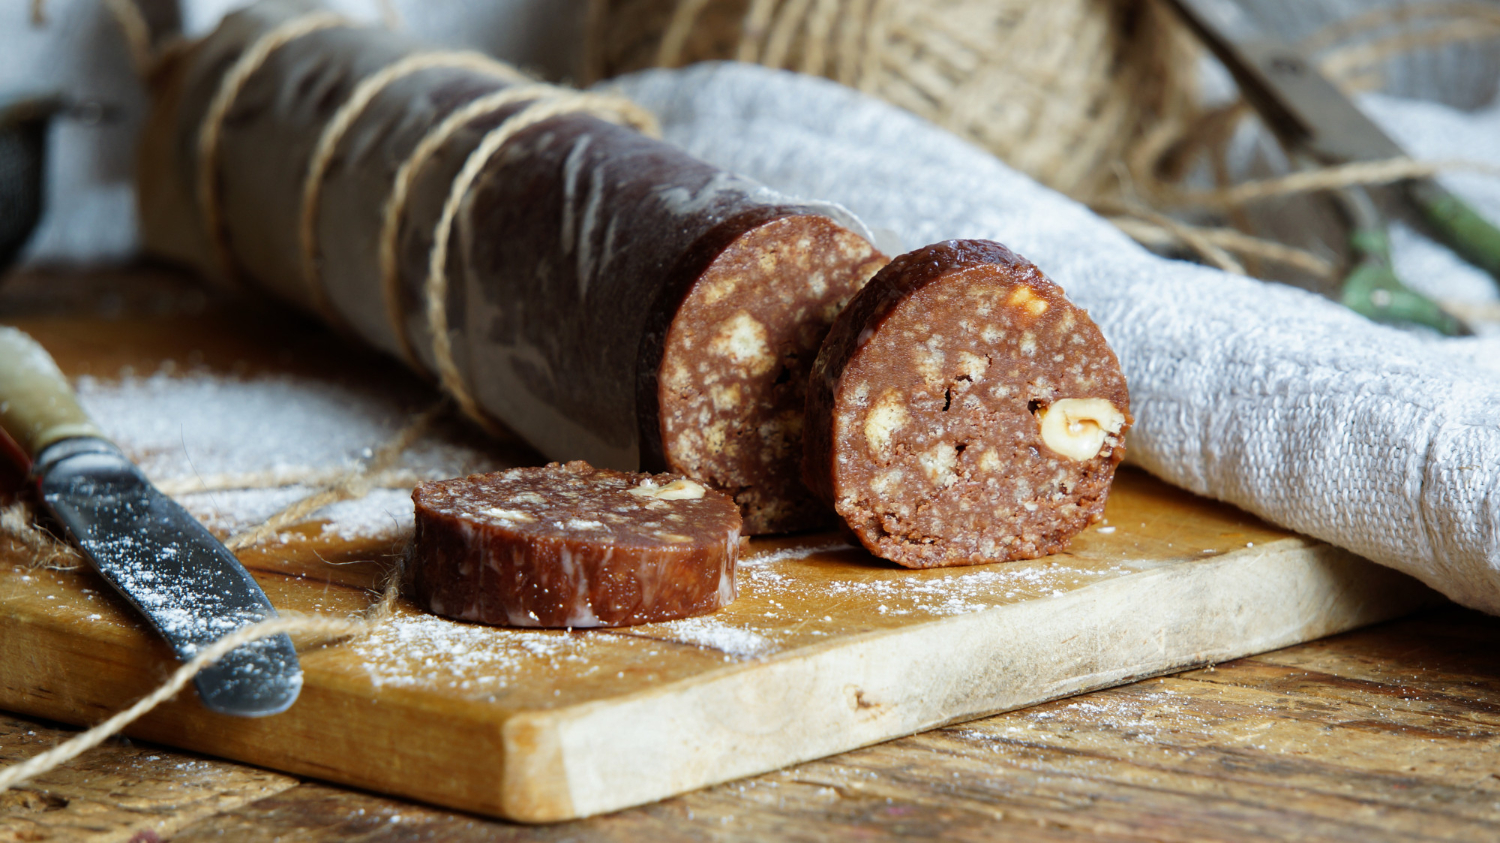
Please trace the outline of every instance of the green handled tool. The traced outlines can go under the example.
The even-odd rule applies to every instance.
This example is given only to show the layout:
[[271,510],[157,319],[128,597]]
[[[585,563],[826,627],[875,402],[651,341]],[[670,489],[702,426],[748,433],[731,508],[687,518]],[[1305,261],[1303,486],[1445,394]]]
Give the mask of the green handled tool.
[[[1405,152],[1356,106],[1300,52],[1260,29],[1234,0],[1173,0],[1187,23],[1233,75],[1246,98],[1295,159],[1305,157],[1326,164],[1387,160],[1406,156]],[[1349,219],[1354,266],[1342,285],[1340,300],[1355,310],[1378,320],[1423,324],[1449,334],[1465,332],[1459,322],[1432,301],[1402,284],[1391,269],[1385,224],[1364,190],[1356,187],[1335,191],[1335,198]],[[1418,210],[1434,234],[1463,258],[1500,280],[1500,229],[1430,178],[1403,180],[1398,186],[1410,204]]]
[[1346,188],[1334,192],[1334,197],[1345,214],[1350,227],[1350,249],[1353,257],[1352,268],[1341,284],[1339,300],[1349,308],[1375,321],[1424,325],[1449,336],[1470,333],[1459,321],[1432,300],[1414,291],[1401,282],[1393,269],[1387,231],[1373,200],[1362,188]]

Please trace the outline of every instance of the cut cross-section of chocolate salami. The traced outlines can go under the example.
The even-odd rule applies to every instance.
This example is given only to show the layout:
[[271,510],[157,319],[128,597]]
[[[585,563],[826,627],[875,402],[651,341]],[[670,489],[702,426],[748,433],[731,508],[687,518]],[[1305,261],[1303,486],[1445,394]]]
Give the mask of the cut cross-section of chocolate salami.
[[417,525],[408,565],[412,595],[425,609],[457,619],[523,627],[614,627],[682,618],[713,612],[735,599],[734,573],[740,545],[741,517],[733,501],[688,479],[667,475],[635,474],[597,468],[578,461],[419,484],[413,493]]
[[799,474],[806,384],[820,344],[837,313],[887,259],[864,240],[826,217],[796,213],[749,226],[740,221],[731,230],[736,235],[693,278],[691,288],[671,316],[671,324],[662,335],[659,359],[651,348],[641,370],[646,377],[638,404],[647,423],[659,426],[642,433],[651,468],[654,444],[660,440],[659,462],[668,470],[696,478],[733,496],[742,509],[747,534],[807,529],[832,524],[832,514],[805,489]]
[[932,567],[1037,557],[1063,549],[1075,534],[1100,518],[1131,419],[1126,384],[1116,358],[1094,323],[1033,265],[996,242],[955,239],[902,255],[875,276],[836,320],[813,367],[806,416],[804,478],[815,494],[831,504],[862,543],[876,555],[908,567]]

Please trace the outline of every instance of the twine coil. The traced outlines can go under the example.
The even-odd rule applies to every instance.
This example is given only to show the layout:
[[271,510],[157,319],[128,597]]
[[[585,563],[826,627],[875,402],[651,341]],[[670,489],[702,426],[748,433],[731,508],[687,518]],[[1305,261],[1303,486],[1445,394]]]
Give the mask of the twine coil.
[[482,96],[451,113],[428,131],[398,168],[382,213],[382,227],[377,241],[381,294],[386,307],[387,319],[403,360],[415,369],[421,365],[405,329],[400,292],[400,278],[397,254],[399,234],[409,194],[421,169],[432,155],[470,122],[511,105],[545,96],[556,88],[538,83],[502,89]]
[[[383,211],[381,229],[377,243],[381,291],[390,328],[401,355],[410,365],[419,365],[402,315],[397,243],[407,200],[420,169],[442,145],[472,120],[505,107],[529,101],[535,101],[484,135],[449,189],[433,238],[424,290],[424,311],[432,336],[432,355],[439,383],[453,397],[464,414],[494,434],[504,433],[483,411],[467,387],[454,359],[446,309],[448,240],[461,203],[484,166],[513,135],[540,122],[568,114],[586,114],[653,134],[657,132],[654,115],[619,97],[579,92],[542,84],[517,84],[481,97],[454,111],[427,132],[396,171]],[[506,81],[525,83],[530,80],[518,70],[488,57],[469,52],[437,51],[411,54],[360,80],[322,128],[302,180],[297,229],[303,290],[309,306],[331,324],[342,325],[343,318],[329,300],[321,271],[317,226],[323,184],[341,141],[381,91],[402,78],[436,67],[468,68],[490,73]],[[218,151],[227,115],[250,78],[277,49],[297,39],[330,28],[350,25],[344,18],[322,11],[290,19],[260,35],[245,49],[221,79],[199,129],[197,198],[215,262],[224,276],[239,279],[228,236],[218,179]]]

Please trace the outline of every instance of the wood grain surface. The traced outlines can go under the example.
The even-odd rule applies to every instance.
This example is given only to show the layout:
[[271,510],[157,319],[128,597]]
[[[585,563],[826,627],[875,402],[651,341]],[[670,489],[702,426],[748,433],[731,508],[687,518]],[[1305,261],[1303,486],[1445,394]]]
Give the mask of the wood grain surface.
[[[472,661],[399,647],[403,624],[438,624],[406,606],[395,624],[368,640],[306,652],[307,687],[290,713],[262,720],[238,720],[205,713],[188,692],[138,723],[133,735],[320,778],[520,820],[551,821],[604,812],[961,720],[1189,666],[1259,652],[1395,616],[1432,601],[1432,595],[1405,578],[1128,471],[1112,496],[1106,529],[1087,532],[1068,553],[1029,563],[917,572],[898,570],[848,547],[771,561],[791,546],[829,546],[829,535],[757,543],[741,579],[742,598],[703,629],[667,624],[616,632],[517,632],[466,627],[466,645],[500,654],[477,675]],[[13,549],[0,566],[0,708],[75,723],[95,722],[151,688],[173,665],[164,646],[156,642],[86,573],[35,570]],[[67,312],[9,318],[51,348],[66,371],[108,377],[123,370],[160,371],[164,360],[241,371],[335,370],[389,377],[389,363],[354,351],[301,323],[209,303],[198,313],[98,318]],[[341,541],[310,524],[289,543],[240,554],[279,607],[345,614],[366,606],[394,545]],[[955,787],[970,764],[1030,739],[985,726],[913,739],[951,762]],[[874,760],[872,779],[815,765],[788,793],[855,792],[908,774]],[[1081,746],[1073,753],[1037,755],[1046,775],[1083,783],[1093,748]],[[1062,703],[1022,715],[1030,732],[1077,720]],[[301,788],[285,797],[315,813],[346,795]],[[1156,712],[1215,684],[1201,678],[1150,703]],[[1109,749],[1139,751],[1148,770],[1154,739]],[[1077,726],[1058,725],[1054,738],[1065,745]],[[725,640],[759,641],[754,650],[723,646]],[[1238,729],[1239,711],[1218,721]],[[199,816],[188,807],[174,828]]]
[[[545,826],[516,825],[314,782],[304,782],[152,745],[118,741],[19,790],[0,796],[0,841],[245,841],[251,843],[478,841],[673,843],[680,841],[885,841],[890,840],[1037,841],[1493,841],[1500,831],[1500,620],[1450,606],[1404,619],[1286,649],[947,727],[599,817]],[[30,719],[0,716],[0,760],[18,759],[70,734],[66,728]]]

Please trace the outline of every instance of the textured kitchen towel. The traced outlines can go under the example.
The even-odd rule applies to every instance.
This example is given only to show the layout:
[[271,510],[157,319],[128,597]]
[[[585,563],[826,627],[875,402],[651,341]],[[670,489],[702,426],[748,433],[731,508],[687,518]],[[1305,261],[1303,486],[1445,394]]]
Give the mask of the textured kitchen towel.
[[667,137],[709,161],[793,194],[842,202],[874,228],[894,231],[908,248],[948,238],[991,238],[1005,243],[1035,262],[1092,313],[1119,355],[1131,387],[1136,426],[1130,437],[1131,460],[1171,483],[1227,502],[1411,574],[1464,604],[1500,615],[1500,383],[1482,361],[1500,348],[1493,341],[1435,342],[1380,326],[1310,293],[1152,256],[1087,209],[1011,170],[991,156],[900,110],[829,82],[738,64],[715,64],[674,71],[649,71],[613,82],[611,86],[659,113]]

